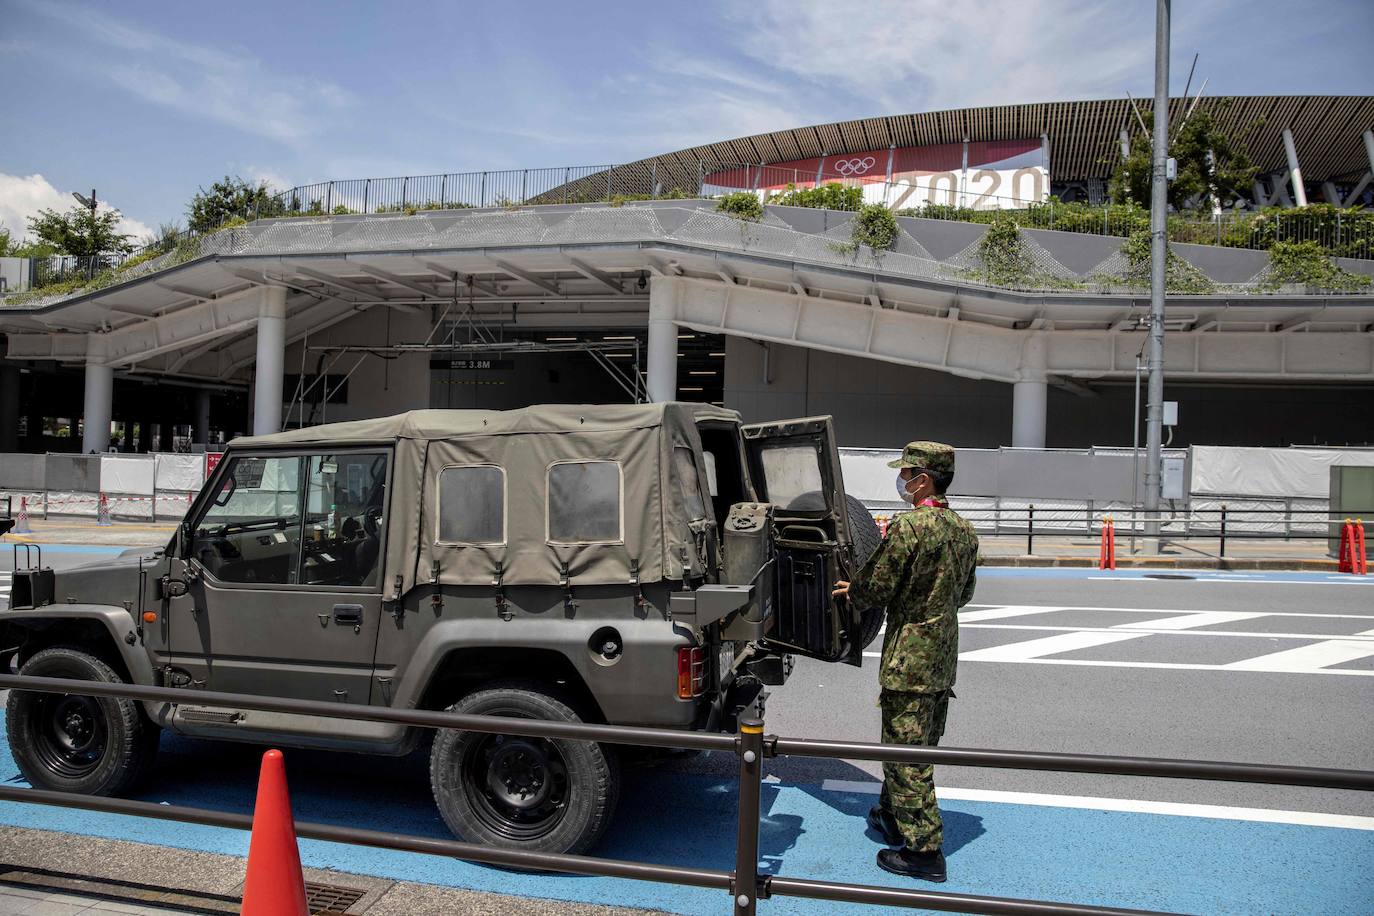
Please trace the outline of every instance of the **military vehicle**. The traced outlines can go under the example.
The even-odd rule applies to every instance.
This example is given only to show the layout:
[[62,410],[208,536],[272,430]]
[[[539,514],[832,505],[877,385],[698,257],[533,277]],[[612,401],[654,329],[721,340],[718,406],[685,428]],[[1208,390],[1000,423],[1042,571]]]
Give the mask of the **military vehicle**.
[[436,805],[455,835],[473,842],[556,852],[586,850],[605,830],[615,806],[620,772],[615,748],[586,741],[545,740],[218,707],[197,701],[197,692],[210,691],[533,718],[703,730],[732,730],[741,711],[762,703],[766,686],[784,684],[795,656],[855,664],[881,627],[882,609],[857,609],[831,599],[832,582],[850,577],[879,541],[872,516],[846,495],[829,417],[744,425],[736,412],[697,403],[542,407],[508,411],[431,410],[233,440],[168,545],[73,569],[16,569],[9,608],[0,611],[0,652],[21,674],[184,688],[185,700],[171,704],[11,690],[6,725],[14,759],[34,787],[112,795],[131,789],[153,762],[162,728],[186,736],[400,756],[430,743],[430,776]]

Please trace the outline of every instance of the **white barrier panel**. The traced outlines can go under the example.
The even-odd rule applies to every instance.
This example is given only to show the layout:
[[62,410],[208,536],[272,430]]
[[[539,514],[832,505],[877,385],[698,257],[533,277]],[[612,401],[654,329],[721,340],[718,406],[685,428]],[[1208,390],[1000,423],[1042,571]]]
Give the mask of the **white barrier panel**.
[[155,488],[155,462],[152,456],[135,456],[103,455],[100,461],[100,490],[106,493],[136,494],[152,496]]
[[156,457],[156,466],[155,484],[157,490],[199,491],[204,479],[205,458],[203,454],[158,453]]
[[1326,498],[1329,492],[1331,467],[1335,465],[1374,466],[1374,450],[1341,449],[1193,446],[1192,492],[1201,495],[1237,495],[1283,498],[1287,497]]

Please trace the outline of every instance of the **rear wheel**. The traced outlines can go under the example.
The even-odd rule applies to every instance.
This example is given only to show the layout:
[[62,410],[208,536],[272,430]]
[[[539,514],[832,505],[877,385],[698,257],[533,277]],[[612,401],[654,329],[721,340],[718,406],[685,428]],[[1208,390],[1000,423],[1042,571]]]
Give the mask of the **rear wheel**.
[[[594,742],[495,735],[446,729],[437,732],[431,753],[431,784],[436,803],[447,826],[459,837],[470,842],[542,852],[581,853],[594,844],[604,832],[613,814],[619,791],[619,772],[615,755]],[[570,722],[583,721],[570,706],[538,685],[495,685],[469,695],[448,709],[458,713]]]
[[[21,772],[35,788],[95,795],[117,795],[133,786],[149,770],[157,750],[160,730],[143,716],[136,702],[117,698],[12,690],[8,697],[6,725],[11,751]],[[123,680],[105,661],[76,648],[56,647],[37,652],[20,668],[20,675],[119,683]]]
[[[859,568],[865,564],[881,542],[882,536],[872,515],[860,500],[846,494],[846,506],[850,533],[854,544],[855,558]],[[860,644],[866,649],[876,638],[883,626],[885,608],[862,608],[860,615]]]

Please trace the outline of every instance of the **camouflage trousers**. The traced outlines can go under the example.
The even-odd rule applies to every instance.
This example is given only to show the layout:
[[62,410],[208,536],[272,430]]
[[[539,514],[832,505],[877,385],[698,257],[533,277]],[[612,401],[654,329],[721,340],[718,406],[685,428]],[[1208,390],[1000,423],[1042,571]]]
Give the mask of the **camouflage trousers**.
[[[931,851],[941,848],[943,839],[943,826],[935,794],[933,767],[884,762],[884,779],[880,801],[881,806],[893,815],[909,849]],[[882,743],[935,746],[944,732],[950,692],[916,693],[883,690],[879,699],[882,715]]]

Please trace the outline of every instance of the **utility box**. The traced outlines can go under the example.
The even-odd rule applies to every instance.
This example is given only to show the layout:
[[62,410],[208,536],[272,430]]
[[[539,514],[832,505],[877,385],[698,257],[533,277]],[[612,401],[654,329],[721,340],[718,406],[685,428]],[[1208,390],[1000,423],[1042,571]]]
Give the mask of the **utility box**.
[[1374,521],[1374,466],[1337,465],[1330,468],[1329,508],[1330,518],[1328,545],[1330,554],[1338,558],[1341,528],[1346,518],[1363,519],[1367,532]]

